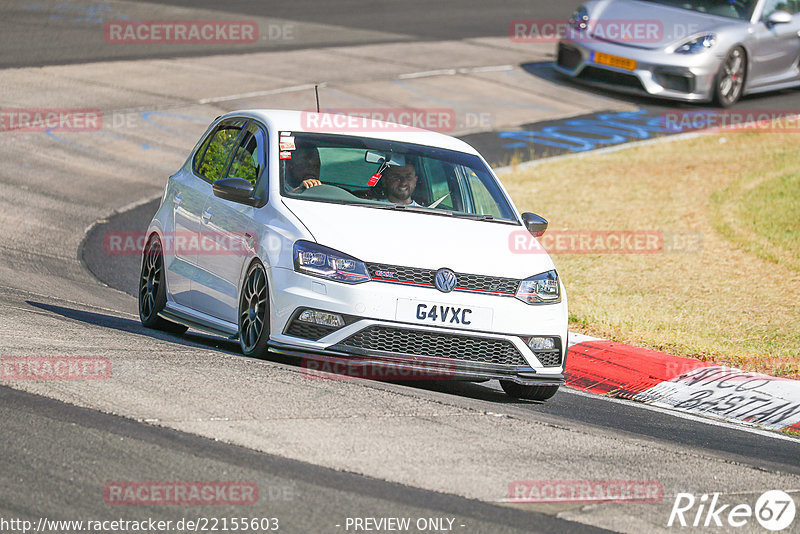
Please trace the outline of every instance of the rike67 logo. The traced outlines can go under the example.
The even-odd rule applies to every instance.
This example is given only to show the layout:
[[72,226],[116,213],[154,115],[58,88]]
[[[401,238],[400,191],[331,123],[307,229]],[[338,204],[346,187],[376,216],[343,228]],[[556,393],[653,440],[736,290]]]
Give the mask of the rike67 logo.
[[668,521],[667,526],[694,527],[722,527],[728,531],[732,528],[739,528],[749,524],[755,519],[761,527],[770,531],[780,531],[792,526],[796,512],[795,502],[789,494],[780,490],[771,490],[764,493],[757,499],[754,508],[746,503],[722,503],[719,493],[703,494],[699,498],[690,493],[677,493]]

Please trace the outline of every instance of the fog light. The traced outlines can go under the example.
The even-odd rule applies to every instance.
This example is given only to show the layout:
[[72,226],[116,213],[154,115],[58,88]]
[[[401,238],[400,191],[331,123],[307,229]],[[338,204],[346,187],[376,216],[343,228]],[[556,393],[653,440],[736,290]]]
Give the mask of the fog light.
[[556,343],[554,338],[548,337],[531,337],[528,343],[528,345],[532,351],[543,351],[554,350],[556,347]]
[[340,315],[316,310],[310,310],[306,309],[298,317],[298,321],[329,327],[339,328],[345,325],[344,319]]

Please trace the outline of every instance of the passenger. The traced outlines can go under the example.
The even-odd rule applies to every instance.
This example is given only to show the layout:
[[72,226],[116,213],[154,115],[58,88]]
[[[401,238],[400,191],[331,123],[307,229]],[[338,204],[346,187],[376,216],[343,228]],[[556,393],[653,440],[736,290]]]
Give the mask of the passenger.
[[415,206],[420,206],[411,198],[416,188],[418,178],[413,164],[409,163],[404,166],[389,166],[383,173],[381,182],[386,199],[392,203]]
[[319,152],[316,146],[309,144],[298,144],[296,150],[292,151],[292,159],[286,160],[285,173],[285,182],[291,193],[292,192],[321,185],[321,181],[319,179],[321,166],[320,161]]

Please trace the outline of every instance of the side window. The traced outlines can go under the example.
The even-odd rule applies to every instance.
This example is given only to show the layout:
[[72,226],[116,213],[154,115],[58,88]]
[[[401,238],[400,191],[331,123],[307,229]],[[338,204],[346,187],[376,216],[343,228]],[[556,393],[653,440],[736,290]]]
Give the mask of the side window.
[[200,164],[201,164],[203,157],[207,150],[208,146],[213,138],[213,134],[207,136],[200,147],[197,151],[194,157],[193,164],[193,170],[197,173],[199,173]]
[[258,179],[264,167],[264,141],[259,128],[255,124],[251,122],[240,143],[237,149],[227,175],[227,177],[243,178],[249,181],[255,186]]
[[453,209],[453,201],[445,168],[445,164],[441,161],[429,158],[423,158],[423,165],[425,173],[429,180],[432,198],[432,202],[439,202],[439,205],[447,209]]
[[195,172],[210,181],[213,182],[223,177],[232,151],[237,140],[241,132],[241,125],[227,125],[223,124],[209,138],[198,153],[198,155],[202,160],[195,159]]
[[492,194],[486,187],[477,174],[469,169],[465,168],[467,178],[472,194],[476,214],[487,215],[491,215],[497,217],[503,217],[496,202],[493,198]]

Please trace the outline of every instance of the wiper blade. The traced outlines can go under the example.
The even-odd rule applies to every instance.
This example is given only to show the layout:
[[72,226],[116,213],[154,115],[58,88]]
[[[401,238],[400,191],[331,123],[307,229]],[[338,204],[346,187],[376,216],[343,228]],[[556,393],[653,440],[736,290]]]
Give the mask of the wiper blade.
[[441,215],[453,216],[452,212],[445,210],[440,210],[423,206],[413,206],[409,205],[395,204],[395,209],[417,212],[422,213],[431,213]]
[[478,220],[494,220],[494,216],[490,215],[482,215],[463,213],[454,213],[453,215],[457,217]]
[[447,216],[453,216],[452,212],[446,210],[442,210],[421,206],[414,206],[399,204],[388,203],[386,204],[371,204],[368,206],[380,209],[387,209],[403,211],[409,211],[413,212]]

